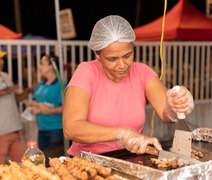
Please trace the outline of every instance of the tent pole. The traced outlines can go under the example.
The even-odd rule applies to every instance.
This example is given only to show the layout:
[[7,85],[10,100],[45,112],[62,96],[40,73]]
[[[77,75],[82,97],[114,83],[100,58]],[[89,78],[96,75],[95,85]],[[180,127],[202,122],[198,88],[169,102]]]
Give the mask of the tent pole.
[[59,13],[60,9],[59,0],[55,0],[55,11],[56,23],[57,37],[58,53],[60,68],[59,66],[60,70],[60,73],[62,77],[62,78],[64,81],[63,77],[64,79],[63,70],[63,65],[62,46],[61,36],[60,21],[60,17]]
[[15,19],[16,27],[16,32],[20,32],[18,33],[22,32],[22,25],[21,21],[20,8],[20,4],[19,0],[13,0],[14,8]]
[[136,0],[136,4],[135,15],[135,27],[138,27],[140,22],[140,12],[141,8],[142,0]]
[[[60,9],[59,4],[59,0],[55,0],[55,12],[56,20],[57,34],[57,38],[58,50],[58,54],[60,66],[60,75],[61,75],[63,80],[64,80],[63,69],[63,65],[62,50],[61,32],[60,25],[60,20],[59,13]],[[64,155],[69,155],[66,153],[68,149],[70,146],[69,140],[64,138]]]

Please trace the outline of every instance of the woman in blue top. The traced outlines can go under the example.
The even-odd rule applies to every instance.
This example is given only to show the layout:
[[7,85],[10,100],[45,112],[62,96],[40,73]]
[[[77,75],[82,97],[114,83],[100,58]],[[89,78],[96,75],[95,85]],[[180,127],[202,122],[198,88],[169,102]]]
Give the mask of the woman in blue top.
[[33,92],[32,99],[33,99],[29,104],[31,107],[32,114],[36,115],[36,119],[38,126],[38,141],[39,147],[42,151],[51,144],[58,142],[63,141],[64,135],[63,137],[62,122],[62,94],[61,85],[57,78],[52,61],[54,61],[57,66],[59,63],[57,56],[48,56],[46,55],[41,58],[40,66],[39,67],[40,73],[44,80],[39,83],[35,88]]

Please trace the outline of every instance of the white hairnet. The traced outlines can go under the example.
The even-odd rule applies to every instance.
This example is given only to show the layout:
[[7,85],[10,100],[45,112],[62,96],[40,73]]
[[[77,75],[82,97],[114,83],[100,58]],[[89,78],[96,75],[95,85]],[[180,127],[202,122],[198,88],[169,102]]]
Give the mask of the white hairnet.
[[88,47],[94,51],[97,51],[102,49],[106,47],[110,44],[116,41],[123,42],[134,42],[135,40],[135,35],[133,30],[131,26],[128,21],[121,17],[117,15],[112,15],[108,16],[99,20],[95,25],[92,31],[92,33],[90,39],[88,43]]

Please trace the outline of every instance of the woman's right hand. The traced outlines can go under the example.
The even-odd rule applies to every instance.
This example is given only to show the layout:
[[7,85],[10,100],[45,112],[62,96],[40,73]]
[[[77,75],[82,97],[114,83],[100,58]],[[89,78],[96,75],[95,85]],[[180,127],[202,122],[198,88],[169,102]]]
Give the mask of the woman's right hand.
[[14,86],[9,86],[4,89],[5,93],[6,94],[15,93],[19,90],[19,86],[17,85],[12,85]]
[[141,134],[133,130],[129,129],[120,129],[118,134],[118,138],[125,146],[127,150],[133,153],[140,154],[144,154],[146,150],[147,145],[153,145],[156,149],[161,150],[162,150],[161,144],[159,142],[157,138],[152,138]]
[[31,107],[31,113],[34,115],[41,113],[40,105],[38,104],[41,104],[33,100],[32,101],[28,101],[28,106]]
[[33,106],[31,108],[31,112],[33,115],[37,115],[37,114],[41,113],[41,112],[40,108]]

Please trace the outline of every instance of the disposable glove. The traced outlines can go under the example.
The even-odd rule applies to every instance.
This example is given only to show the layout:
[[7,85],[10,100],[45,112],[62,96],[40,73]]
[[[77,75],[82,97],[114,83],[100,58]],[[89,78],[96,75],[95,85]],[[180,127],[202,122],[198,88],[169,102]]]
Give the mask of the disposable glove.
[[194,107],[193,97],[191,93],[183,86],[174,86],[173,88],[168,90],[167,92],[165,110],[166,114],[172,122],[177,122],[181,115],[185,115],[191,113]]
[[127,150],[133,153],[140,154],[144,154],[146,149],[147,145],[154,145],[156,149],[161,150],[162,150],[161,144],[159,142],[157,138],[154,138],[148,137],[137,132],[133,130],[129,129],[120,129],[118,133],[118,134],[117,138],[124,144]]

